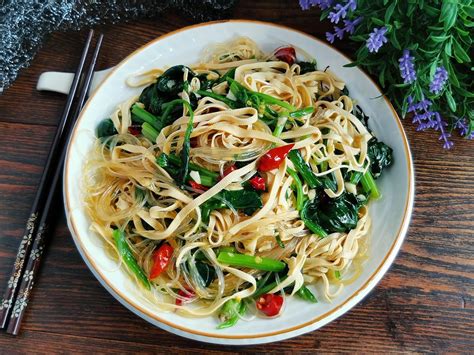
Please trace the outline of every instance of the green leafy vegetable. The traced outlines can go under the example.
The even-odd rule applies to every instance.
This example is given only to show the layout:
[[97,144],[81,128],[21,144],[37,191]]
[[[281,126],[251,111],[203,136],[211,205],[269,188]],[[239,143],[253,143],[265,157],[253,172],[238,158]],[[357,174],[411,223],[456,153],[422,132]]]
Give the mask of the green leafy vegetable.
[[371,198],[378,199],[381,195],[379,191],[376,183],[370,171],[368,171],[362,176],[361,181],[361,183],[365,193],[369,195],[370,195]]
[[288,173],[293,179],[294,184],[296,192],[296,210],[301,211],[303,207],[303,204],[305,199],[305,195],[303,191],[303,187],[301,182],[297,174],[293,169],[287,168]]
[[202,219],[204,223],[208,222],[210,213],[212,210],[224,208],[232,208],[236,210],[242,210],[245,214],[250,215],[254,213],[258,209],[262,208],[263,204],[260,196],[256,191],[243,189],[244,190],[223,190],[205,202],[201,205]]
[[200,277],[202,281],[202,286],[207,287],[209,286],[216,277],[216,272],[214,268],[215,267],[213,267],[207,263],[202,261],[197,261],[196,263],[196,267]]
[[113,238],[121,258],[127,267],[147,289],[150,289],[150,283],[147,278],[144,272],[138,264],[126,240],[125,232],[118,229],[113,230]]
[[106,137],[114,135],[118,133],[115,128],[113,122],[110,118],[106,118],[101,121],[98,126],[96,130],[96,134],[98,138],[106,138]]
[[297,62],[296,65],[297,63],[300,67],[300,75],[305,74],[309,72],[317,71],[317,65],[316,61],[311,62],[307,62],[303,61],[301,62]]
[[319,223],[318,212],[318,200],[314,199],[315,200],[307,200],[303,206],[302,210],[300,212],[300,217],[303,222],[308,229],[320,237],[324,237],[329,234],[323,229]]
[[304,180],[308,185],[311,189],[323,187],[323,183],[319,179],[313,172],[311,168],[304,160],[300,153],[297,149],[293,149],[293,150],[289,152],[288,157],[294,165],[296,170],[300,173]]
[[318,210],[318,218],[321,226],[331,233],[332,232],[346,232],[356,227],[358,220],[358,215],[359,203],[357,199],[353,194],[347,193],[343,193],[340,197],[324,199],[319,203]]
[[188,82],[196,75],[191,69],[183,65],[176,65],[166,70],[163,74],[159,76],[156,83],[156,87],[159,92],[167,94],[174,97],[175,96],[182,91],[184,87],[184,83],[183,79],[185,70],[188,70]]
[[391,148],[384,143],[379,141],[374,137],[369,140],[368,145],[368,155],[370,159],[370,169],[372,176],[376,179],[381,176],[383,169],[391,165],[393,160],[392,154],[393,152],[392,148]]

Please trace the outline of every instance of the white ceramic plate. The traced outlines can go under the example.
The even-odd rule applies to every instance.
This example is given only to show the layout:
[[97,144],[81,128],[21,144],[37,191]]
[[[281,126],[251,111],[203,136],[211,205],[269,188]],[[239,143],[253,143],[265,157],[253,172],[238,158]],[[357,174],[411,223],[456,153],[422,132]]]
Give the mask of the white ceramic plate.
[[[317,329],[345,313],[367,295],[382,277],[393,261],[405,236],[412,210],[414,189],[414,178],[410,151],[404,131],[394,109],[367,75],[357,68],[342,68],[350,60],[322,41],[301,32],[273,24],[241,20],[209,23],[185,28],[160,37],[134,52],[117,65],[88,101],[76,125],[69,145],[64,174],[64,198],[69,227],[77,247],[88,266],[104,287],[118,300],[133,312],[153,324],[170,332],[199,341],[226,344],[254,344],[282,340]],[[319,69],[330,65],[331,70],[346,82],[351,94],[370,117],[370,126],[378,137],[394,149],[394,164],[378,182],[384,198],[369,205],[373,223],[370,243],[369,260],[365,263],[362,275],[330,303],[321,301],[314,306],[296,299],[289,301],[281,317],[269,320],[258,318],[250,322],[241,321],[234,327],[221,330],[216,329],[217,321],[216,317],[189,319],[174,313],[163,312],[143,300],[130,278],[104,250],[101,239],[89,230],[90,222],[83,208],[84,204],[80,186],[84,160],[94,141],[94,130],[101,119],[108,117],[118,104],[141,90],[127,87],[124,80],[133,73],[141,72],[152,68],[197,62],[204,48],[211,43],[227,41],[239,36],[249,36],[266,52],[289,43],[316,57]]]

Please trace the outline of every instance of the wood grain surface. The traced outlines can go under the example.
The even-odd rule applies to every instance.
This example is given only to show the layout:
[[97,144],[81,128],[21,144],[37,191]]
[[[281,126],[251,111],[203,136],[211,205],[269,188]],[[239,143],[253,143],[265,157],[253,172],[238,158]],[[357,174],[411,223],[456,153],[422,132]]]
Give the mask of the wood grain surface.
[[[455,147],[450,151],[443,150],[435,133],[417,133],[410,121],[405,119],[404,124],[413,152],[416,174],[416,197],[414,213],[406,240],[395,262],[381,282],[364,300],[345,315],[317,331],[278,343],[257,346],[239,347],[209,345],[181,338],[152,326],[123,307],[102,287],[85,265],[75,247],[66,225],[60,192],[57,197],[56,220],[39,278],[19,337],[0,334],[0,353],[25,352],[183,352],[197,353],[242,352],[260,353],[269,352],[468,352],[474,349],[474,245],[473,240],[474,218],[474,142],[454,137]],[[46,157],[65,99],[64,95],[37,92],[35,88],[38,77],[44,71],[74,71],[87,32],[71,33],[55,33],[50,36],[28,69],[24,70],[18,79],[0,98],[0,288],[5,286]],[[106,35],[98,69],[104,69],[114,65],[136,48],[161,35],[193,23],[173,12],[158,19],[125,24],[97,27]],[[323,38],[328,25],[319,23],[316,10],[302,12],[295,1],[256,1],[244,0],[236,8],[233,17],[263,20],[286,25]],[[353,52],[340,42],[338,47],[349,55]]]

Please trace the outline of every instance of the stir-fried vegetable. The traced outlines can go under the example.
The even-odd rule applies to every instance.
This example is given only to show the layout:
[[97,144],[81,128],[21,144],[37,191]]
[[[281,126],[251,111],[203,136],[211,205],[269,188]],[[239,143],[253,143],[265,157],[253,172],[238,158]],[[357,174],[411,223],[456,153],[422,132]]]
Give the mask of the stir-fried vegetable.
[[299,212],[300,211],[302,210],[305,198],[305,197],[302,184],[296,172],[290,168],[286,168],[289,175],[293,178],[293,183],[295,187],[296,193],[296,208]]
[[211,211],[216,209],[229,208],[236,210],[242,210],[245,214],[250,215],[263,206],[263,204],[260,195],[255,191],[243,189],[244,190],[223,190],[205,202],[201,207],[202,215],[202,219],[204,223],[207,223]]
[[300,73],[301,75],[305,74],[309,72],[312,72],[317,70],[317,65],[316,61],[310,62],[306,62],[302,61],[297,63],[300,67]]
[[169,244],[165,243],[166,244],[161,245],[158,249],[153,252],[152,256],[153,264],[150,272],[149,279],[152,280],[159,276],[167,267],[169,264],[174,250]]
[[282,295],[272,294],[264,294],[259,297],[256,303],[256,308],[267,316],[272,317],[278,315],[280,312],[284,301]]
[[127,242],[126,237],[124,231],[117,229],[113,230],[113,238],[118,251],[122,260],[127,267],[147,289],[150,289],[150,283],[141,267],[138,264]]
[[296,52],[294,48],[292,47],[283,47],[278,49],[275,53],[275,57],[281,61],[285,62],[290,65],[291,65],[295,62],[296,58]]
[[318,302],[316,298],[312,292],[304,285],[302,285],[298,290],[296,293],[297,296],[302,299],[308,301],[312,303],[316,303]]
[[284,262],[277,260],[269,258],[249,255],[229,252],[220,252],[217,259],[221,263],[230,265],[243,267],[267,271],[275,271],[277,272],[282,270],[287,266]]
[[288,157],[291,161],[295,167],[298,172],[311,189],[318,188],[323,186],[323,184],[314,173],[311,169],[309,165],[305,162],[299,151],[295,149],[289,152]]
[[383,169],[391,165],[393,160],[392,156],[393,150],[388,146],[384,143],[379,141],[374,137],[369,140],[368,145],[368,155],[370,159],[370,171],[373,178],[376,179],[381,176]]
[[318,202],[315,198],[314,200],[307,200],[304,204],[302,209],[300,212],[300,217],[303,222],[307,228],[320,237],[324,237],[329,234],[321,227],[319,223],[318,212]]
[[110,118],[106,118],[100,122],[96,130],[96,134],[98,138],[103,138],[114,135],[118,133],[115,128],[113,122]]
[[294,144],[289,144],[284,146],[278,147],[271,149],[261,157],[258,161],[257,165],[257,169],[262,172],[267,172],[272,170],[278,168],[285,159],[289,152],[294,146]]
[[230,299],[222,306],[219,312],[219,317],[222,322],[217,328],[222,329],[230,327],[235,325],[241,316],[245,314],[247,308],[246,304],[244,300]]

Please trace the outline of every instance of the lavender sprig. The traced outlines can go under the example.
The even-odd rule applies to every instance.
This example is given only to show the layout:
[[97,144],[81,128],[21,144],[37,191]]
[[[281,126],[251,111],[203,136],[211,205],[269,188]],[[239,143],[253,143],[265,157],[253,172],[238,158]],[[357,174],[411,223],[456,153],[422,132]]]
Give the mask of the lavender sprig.
[[413,61],[414,61],[414,57],[410,55],[410,51],[406,49],[403,51],[403,55],[399,60],[399,67],[401,76],[404,80],[404,83],[411,83],[415,81],[417,77],[416,74]]
[[431,93],[438,94],[442,91],[448,78],[448,73],[445,68],[443,66],[436,68],[436,70],[433,79],[430,84],[429,88]]
[[413,118],[413,123],[418,124],[417,131],[424,130],[431,128],[440,132],[439,140],[444,140],[443,148],[447,149],[451,149],[455,143],[449,140],[451,134],[445,130],[448,125],[442,118],[439,112],[434,112],[429,109],[432,104],[431,100],[424,99],[415,104],[413,99],[410,95],[408,98],[408,112],[414,113]]
[[340,20],[345,18],[347,15],[349,10],[351,11],[355,11],[357,7],[357,3],[356,0],[347,0],[346,4],[344,5],[343,5],[339,3],[334,6],[335,11],[331,11],[328,16],[329,20],[333,23],[337,24]]
[[359,17],[354,20],[350,20],[346,19],[344,21],[344,27],[341,28],[337,26],[334,26],[334,33],[328,32],[326,32],[326,38],[330,43],[334,43],[334,41],[336,37],[339,39],[343,39],[345,33],[353,34],[357,25],[362,21],[362,17]]
[[468,123],[466,118],[459,118],[454,124],[454,128],[457,129],[458,129],[460,135],[465,137],[466,138],[471,140],[474,139],[474,131],[473,131],[468,135],[469,130],[468,127]]
[[300,7],[304,10],[308,10],[311,8],[309,7],[317,6],[322,10],[324,10],[332,6],[333,2],[333,0],[299,0]]
[[388,42],[388,40],[385,35],[387,31],[387,27],[383,27],[379,28],[374,28],[373,32],[369,34],[369,37],[366,42],[366,45],[369,50],[369,52],[378,52],[378,51],[383,45],[383,44]]

